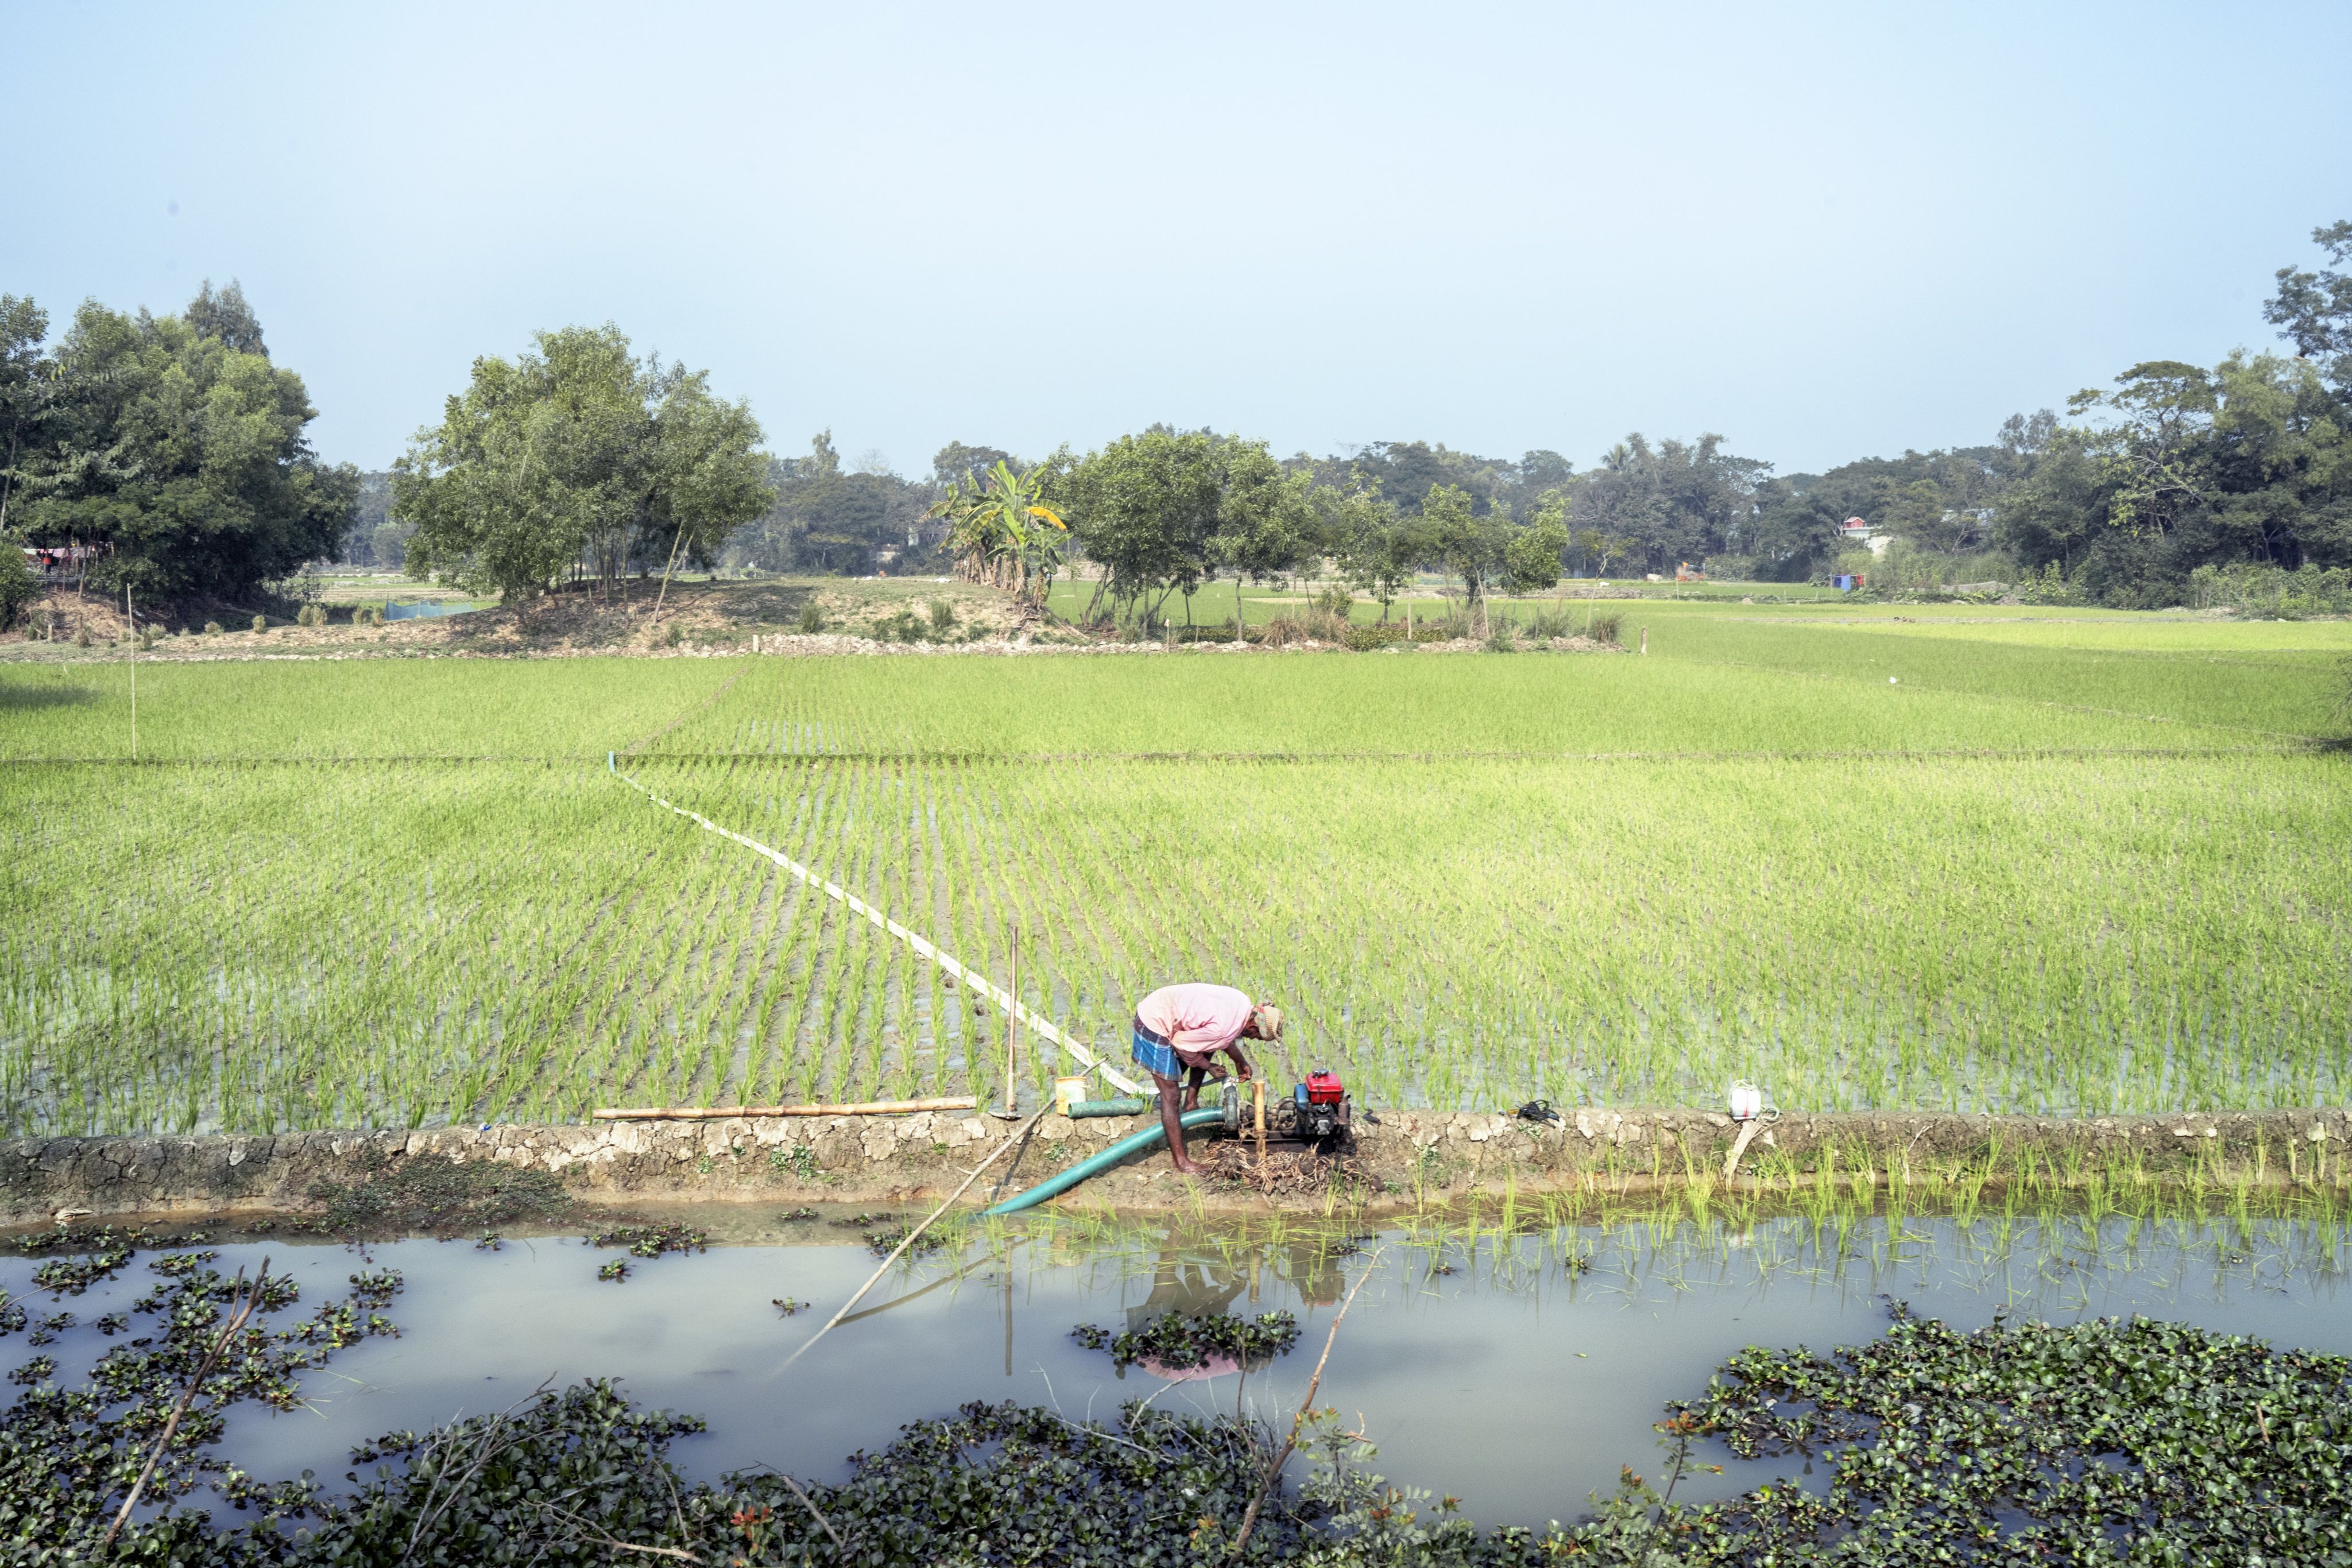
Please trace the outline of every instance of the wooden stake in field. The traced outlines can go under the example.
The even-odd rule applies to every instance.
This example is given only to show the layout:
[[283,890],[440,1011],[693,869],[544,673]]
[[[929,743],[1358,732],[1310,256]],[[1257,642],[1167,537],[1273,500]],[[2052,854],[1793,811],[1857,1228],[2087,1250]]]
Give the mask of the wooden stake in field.
[[136,665],[138,647],[132,608],[131,588],[126,583],[126,629],[130,638],[131,678],[131,755],[133,761],[137,759],[136,705]]

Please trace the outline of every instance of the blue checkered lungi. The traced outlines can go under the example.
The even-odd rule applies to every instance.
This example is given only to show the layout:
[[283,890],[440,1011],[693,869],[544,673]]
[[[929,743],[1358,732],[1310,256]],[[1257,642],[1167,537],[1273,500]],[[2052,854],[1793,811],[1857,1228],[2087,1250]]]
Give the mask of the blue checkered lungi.
[[1181,1077],[1182,1066],[1171,1043],[1165,1038],[1143,1024],[1139,1019],[1133,1021],[1132,1058],[1147,1071],[1172,1082]]

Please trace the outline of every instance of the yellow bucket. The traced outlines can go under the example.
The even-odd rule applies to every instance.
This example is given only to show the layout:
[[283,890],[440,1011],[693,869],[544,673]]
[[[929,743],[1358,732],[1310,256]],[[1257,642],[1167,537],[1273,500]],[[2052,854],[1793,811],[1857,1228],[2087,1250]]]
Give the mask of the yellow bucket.
[[1081,1076],[1057,1076],[1053,1081],[1053,1099],[1056,1113],[1066,1116],[1073,1103],[1087,1098],[1087,1079]]

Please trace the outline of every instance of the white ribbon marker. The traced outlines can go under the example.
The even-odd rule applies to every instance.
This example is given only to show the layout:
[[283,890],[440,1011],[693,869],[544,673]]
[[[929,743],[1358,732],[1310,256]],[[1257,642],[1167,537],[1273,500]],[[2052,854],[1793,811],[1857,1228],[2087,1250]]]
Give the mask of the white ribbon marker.
[[918,955],[953,975],[977,994],[997,1003],[999,1007],[1125,1094],[1134,1096],[1144,1093],[1140,1087],[1006,992],[874,907],[780,852],[758,841],[725,828],[651,791],[630,776],[617,774],[616,753],[608,752],[608,770],[654,802],[770,860],[805,884],[817,888],[891,936],[906,942]]

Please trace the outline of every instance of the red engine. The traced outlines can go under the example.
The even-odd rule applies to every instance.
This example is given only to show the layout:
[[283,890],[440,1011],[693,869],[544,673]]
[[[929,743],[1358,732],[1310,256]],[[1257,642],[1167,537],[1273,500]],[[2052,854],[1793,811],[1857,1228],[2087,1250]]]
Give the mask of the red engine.
[[1350,1118],[1349,1101],[1340,1078],[1327,1070],[1317,1068],[1304,1082],[1295,1085],[1292,1106],[1292,1135],[1305,1141],[1324,1144],[1337,1134],[1346,1134]]

